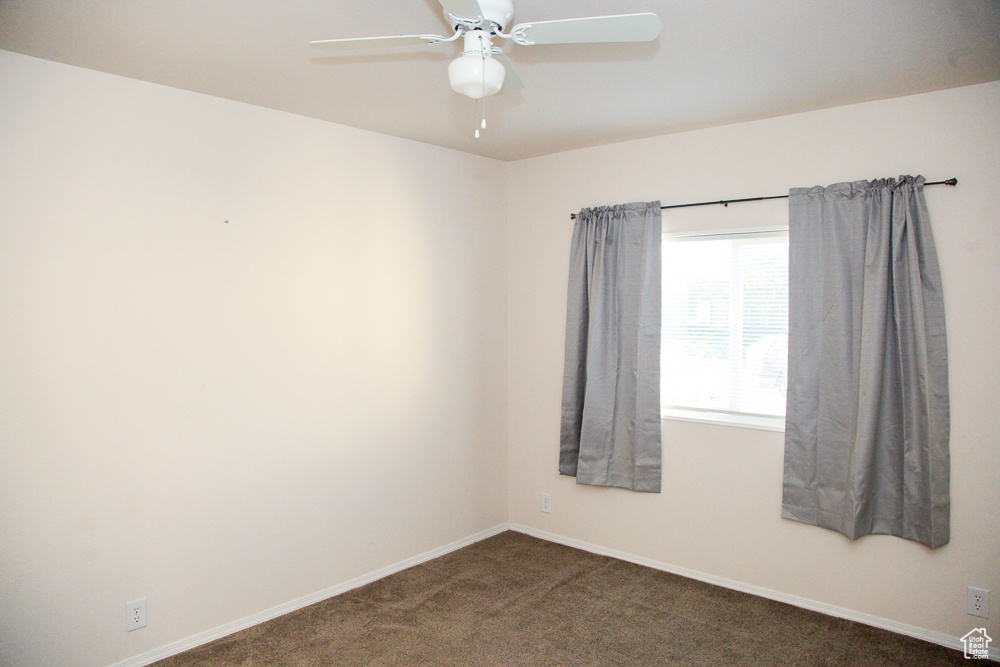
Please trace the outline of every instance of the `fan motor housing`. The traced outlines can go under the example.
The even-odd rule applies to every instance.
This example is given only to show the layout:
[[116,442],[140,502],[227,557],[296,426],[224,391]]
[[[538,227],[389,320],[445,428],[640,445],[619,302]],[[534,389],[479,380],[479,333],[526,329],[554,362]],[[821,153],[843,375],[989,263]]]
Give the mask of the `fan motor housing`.
[[[513,18],[513,0],[478,0],[482,16],[486,24],[492,23],[496,25],[498,31],[503,31]],[[452,23],[451,17],[446,10],[445,15],[446,20]],[[456,17],[461,18],[474,19],[478,17]],[[457,29],[461,24],[452,26]]]

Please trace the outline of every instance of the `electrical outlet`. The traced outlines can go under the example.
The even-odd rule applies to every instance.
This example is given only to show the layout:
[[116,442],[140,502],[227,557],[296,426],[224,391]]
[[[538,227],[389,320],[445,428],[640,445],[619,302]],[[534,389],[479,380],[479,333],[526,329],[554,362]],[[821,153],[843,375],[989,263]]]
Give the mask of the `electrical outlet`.
[[127,603],[127,631],[131,631],[146,627],[147,623],[146,618],[146,599],[144,598]]
[[541,493],[541,512],[546,513],[551,513],[551,494],[547,493]]
[[967,614],[989,619],[989,590],[971,587],[967,587]]

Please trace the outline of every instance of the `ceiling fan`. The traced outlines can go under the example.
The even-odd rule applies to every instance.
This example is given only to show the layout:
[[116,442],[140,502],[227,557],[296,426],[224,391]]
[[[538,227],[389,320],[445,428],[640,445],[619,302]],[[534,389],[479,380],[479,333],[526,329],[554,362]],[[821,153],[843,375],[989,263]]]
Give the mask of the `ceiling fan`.
[[339,39],[309,42],[312,47],[334,52],[366,48],[428,44],[433,45],[464,39],[463,54],[451,62],[448,69],[450,85],[456,92],[477,100],[494,94],[515,92],[523,87],[502,50],[492,44],[495,38],[509,39],[520,45],[651,41],[656,38],[663,26],[655,13],[643,13],[543,21],[517,24],[507,33],[503,32],[513,19],[513,0],[439,0],[446,19],[455,32],[451,37],[427,34]]

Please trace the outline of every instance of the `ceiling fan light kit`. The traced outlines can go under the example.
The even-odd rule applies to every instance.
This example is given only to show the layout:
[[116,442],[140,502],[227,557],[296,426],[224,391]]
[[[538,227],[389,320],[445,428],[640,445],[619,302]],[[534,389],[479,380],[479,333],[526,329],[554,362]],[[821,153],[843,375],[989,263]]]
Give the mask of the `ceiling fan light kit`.
[[490,34],[482,30],[470,30],[465,33],[465,49],[462,55],[451,62],[448,69],[449,80],[452,90],[475,100],[496,94],[502,89],[506,72],[504,66],[494,58]]
[[309,42],[313,47],[329,51],[341,51],[365,48],[426,44],[435,45],[464,38],[464,53],[449,64],[448,71],[449,81],[454,91],[476,100],[500,93],[514,92],[520,88],[520,80],[513,71],[502,49],[493,46],[493,38],[509,39],[520,46],[552,44],[627,42],[651,41],[659,35],[662,25],[658,17],[652,13],[589,17],[516,24],[507,35],[503,32],[513,19],[513,0],[439,0],[446,19],[455,32],[451,37],[426,34],[328,40]]

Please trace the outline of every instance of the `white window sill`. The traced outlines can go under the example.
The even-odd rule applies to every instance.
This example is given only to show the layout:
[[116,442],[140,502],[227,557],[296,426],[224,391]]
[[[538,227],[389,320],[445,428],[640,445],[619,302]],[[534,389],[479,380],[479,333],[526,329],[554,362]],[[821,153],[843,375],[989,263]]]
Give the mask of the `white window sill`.
[[784,432],[785,421],[783,417],[772,417],[753,415],[714,412],[685,409],[661,408],[661,418],[672,420],[714,424],[728,426],[780,432]]

